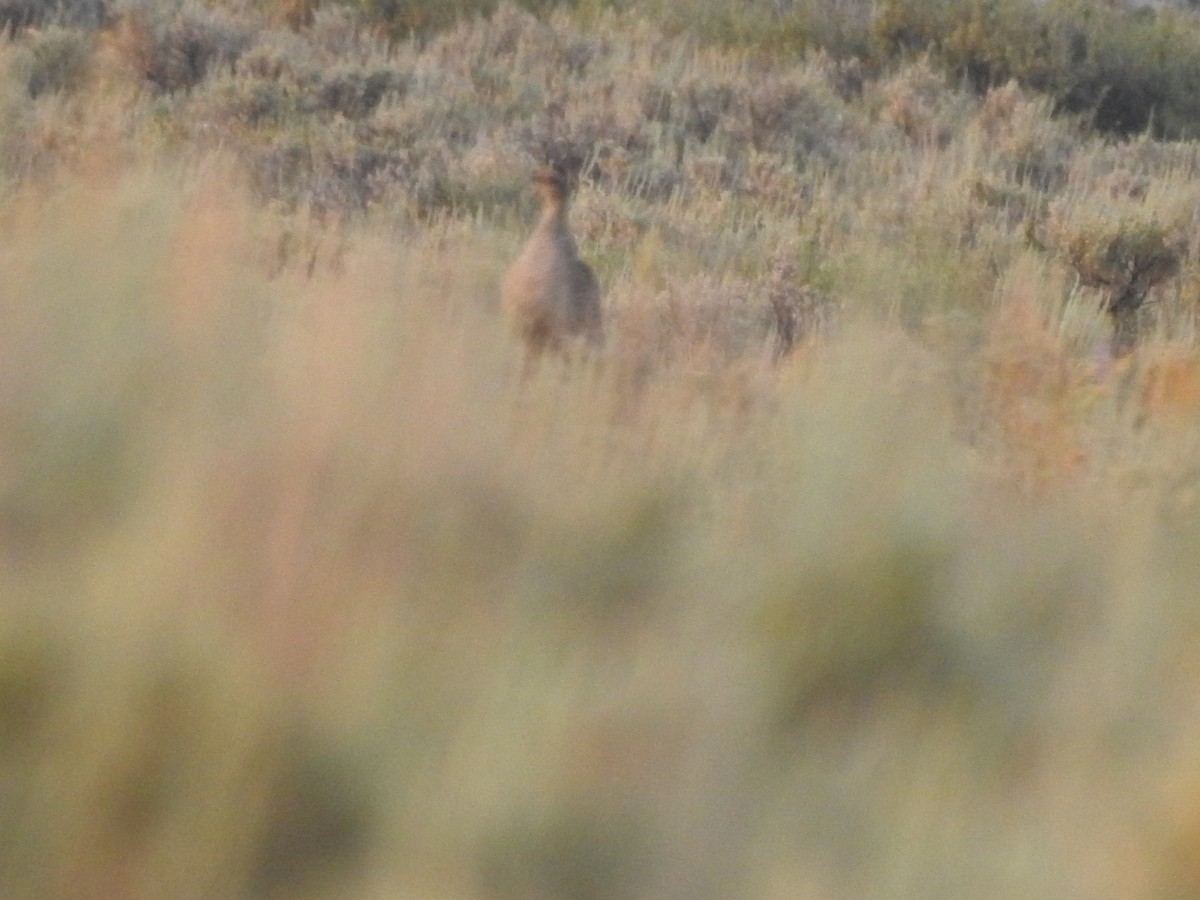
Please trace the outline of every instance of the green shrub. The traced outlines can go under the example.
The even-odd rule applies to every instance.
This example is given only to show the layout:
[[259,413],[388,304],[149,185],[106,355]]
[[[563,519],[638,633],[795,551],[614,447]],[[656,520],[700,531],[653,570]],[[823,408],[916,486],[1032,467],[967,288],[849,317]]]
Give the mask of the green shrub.
[[815,0],[794,0],[784,3],[767,0],[735,0],[731,2],[714,2],[710,0],[658,0],[648,3],[632,3],[627,0],[609,3],[618,9],[635,9],[639,14],[647,15],[671,32],[687,33],[703,41],[722,45],[743,47],[761,55],[794,55],[811,49],[822,48],[840,57],[861,56],[866,54],[869,44],[868,24],[870,19],[869,5],[857,1],[832,3]]
[[884,0],[871,22],[872,55],[883,66],[900,57],[927,54],[981,92],[1013,78],[1033,89],[1049,93],[1060,110],[1089,114],[1098,129],[1127,136],[1151,128],[1163,136],[1190,133],[1200,127],[1200,39],[1195,14],[1178,11],[1128,10],[1069,0],[1034,3],[1026,0]]
[[251,28],[249,24],[221,10],[189,5],[175,9],[140,3],[126,13],[120,44],[127,61],[138,74],[157,89],[166,93],[191,90],[220,66],[231,70],[251,43]]
[[323,73],[318,93],[318,105],[321,110],[340,114],[351,119],[363,118],[373,112],[386,95],[404,89],[404,80],[398,73],[385,68],[366,69],[358,66],[344,66],[332,68]]
[[92,28],[101,27],[109,18],[110,10],[108,0],[0,0],[0,30],[14,30],[27,27],[44,27],[50,25],[73,26]]
[[92,60],[92,42],[87,34],[77,29],[57,26],[48,26],[30,39],[17,65],[18,76],[22,79],[31,97],[62,91],[69,92],[82,86],[90,73]]
[[1114,324],[1113,349],[1120,354],[1134,347],[1139,337],[1139,312],[1149,292],[1177,273],[1187,251],[1194,197],[1185,196],[1191,192],[1164,184],[1148,185],[1138,180],[1113,179],[1126,191],[1097,191],[1081,200],[1060,199],[1052,206],[1047,225],[1048,244],[1075,271],[1082,284],[1102,291],[1103,308]]
[[1074,36],[1075,73],[1062,68],[1050,88],[1065,109],[1090,113],[1099,130],[1127,135],[1152,129],[1157,135],[1175,137],[1196,133],[1200,126],[1200,35],[1195,14],[1143,11],[1138,13],[1083,10],[1067,7],[1080,23]]
[[496,4],[487,0],[336,0],[341,4],[349,6],[359,12],[370,27],[392,40],[403,39],[413,36],[425,36],[449,27],[459,20],[468,16],[491,13]]

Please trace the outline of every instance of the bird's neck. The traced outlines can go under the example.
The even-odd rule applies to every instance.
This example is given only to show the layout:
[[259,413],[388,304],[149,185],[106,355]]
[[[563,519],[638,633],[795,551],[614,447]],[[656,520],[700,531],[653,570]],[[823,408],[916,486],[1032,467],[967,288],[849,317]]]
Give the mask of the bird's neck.
[[540,223],[546,227],[565,227],[567,222],[568,205],[565,199],[551,199],[544,202],[541,214]]

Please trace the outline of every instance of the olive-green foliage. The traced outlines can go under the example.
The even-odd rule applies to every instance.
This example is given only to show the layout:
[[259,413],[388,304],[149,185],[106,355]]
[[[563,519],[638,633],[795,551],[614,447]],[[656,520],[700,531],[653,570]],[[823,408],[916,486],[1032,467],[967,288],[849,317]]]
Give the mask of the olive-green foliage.
[[1104,308],[1114,320],[1117,331],[1115,342],[1123,352],[1136,340],[1138,311],[1150,292],[1178,273],[1188,253],[1197,199],[1194,190],[1174,184],[1153,181],[1117,171],[1109,174],[1101,183],[1109,189],[1082,197],[1062,196],[1053,202],[1046,225],[1047,240],[1057,254],[1069,264],[1083,285],[1102,290]]
[[1083,283],[1095,287],[1115,288],[1136,281],[1148,290],[1178,271],[1187,243],[1187,236],[1177,224],[1148,221],[1109,221],[1105,222],[1093,221],[1058,225],[1056,240],[1063,255],[1079,275]]
[[707,0],[605,0],[603,5],[623,13],[648,17],[670,33],[683,34],[726,46],[741,46],[765,55],[788,55],[819,48],[839,57],[865,56],[869,48],[870,4],[861,0],[791,0],[787,3],[768,0],[732,0],[726,3]]
[[1048,93],[1062,110],[1086,114],[1099,130],[1127,135],[1151,129],[1157,134],[1177,137],[1194,133],[1200,126],[1196,73],[1200,68],[1200,40],[1194,13],[1161,9],[1125,9],[1120,6],[1061,0],[1038,3],[1027,0],[938,0],[934,3],[911,0],[887,0],[873,19],[871,29],[874,51],[882,61],[900,54],[929,53],[944,66],[981,90],[1014,78],[1026,86]]
[[[464,20],[492,14],[498,5],[498,0],[259,0],[257,5],[291,27],[298,29],[311,26],[320,10],[340,9],[352,12],[372,32],[391,41],[411,39],[423,40]],[[519,0],[521,7],[543,15],[558,7],[574,8],[582,6],[596,9],[616,5],[612,0]]]
[[[613,184],[630,193],[665,195],[682,183],[678,164],[699,151],[727,156],[713,184],[725,189],[754,178],[747,152],[782,157],[797,171],[835,164],[846,148],[862,141],[868,125],[845,107],[861,85],[858,71],[824,56],[810,63],[793,60],[761,80],[742,79],[736,50],[711,69],[691,56],[697,51],[687,39],[673,45],[644,29],[625,42],[616,17],[600,15],[589,30],[559,14],[544,22],[512,3],[501,5],[490,18],[466,18],[455,28],[385,49],[357,17],[328,10],[309,28],[251,34],[211,12],[153,18],[121,47],[137,75],[173,95],[159,107],[157,120],[186,135],[213,135],[240,151],[265,199],[358,214],[386,207],[401,218],[424,218],[448,209],[492,212],[499,201],[507,206],[522,187],[521,173],[533,160],[574,160],[587,180]],[[213,39],[183,39],[186,35],[211,34]],[[650,64],[657,53],[665,68]],[[639,61],[629,66],[626,51]]]
[[111,4],[110,0],[0,0],[0,30],[12,30],[29,27],[44,27],[48,25],[72,26],[96,28],[104,24],[109,17]]
[[[893,65],[898,57],[928,52],[953,75],[967,79],[980,92],[1014,78],[1027,87],[1049,93],[1063,111],[1086,113],[1100,130],[1126,135],[1152,128],[1159,134],[1179,137],[1200,129],[1200,92],[1195,73],[1200,70],[1200,43],[1193,13],[1168,9],[1130,8],[1070,0],[933,0],[888,0],[873,9],[864,3],[776,2],[761,0],[716,3],[711,0],[661,0],[639,4],[612,0],[605,3],[559,5],[607,8],[653,18],[666,30],[764,53],[794,53],[819,47],[840,58],[859,57],[880,68]],[[357,0],[357,9],[392,37],[438,31],[467,15],[492,12],[495,4],[405,2],[401,0]],[[540,13],[557,4],[526,2],[522,5]]]
[[[929,54],[941,68],[982,92],[1014,79],[1028,88],[1047,93],[1062,111],[1084,114],[1102,131],[1126,135],[1150,129],[1163,136],[1187,136],[1200,126],[1200,91],[1196,79],[1200,50],[1194,12],[1175,9],[1134,9],[1070,0],[919,0],[889,0],[876,6],[858,2],[740,0],[730,4],[706,0],[657,0],[633,4],[627,0],[557,3],[523,0],[522,7],[543,16],[555,8],[573,8],[592,18],[607,10],[652,20],[667,33],[748,49],[757,54],[791,54],[819,48],[839,59],[859,59],[877,73],[917,54]],[[497,3],[474,0],[435,3],[422,0],[279,0],[262,4],[288,22],[311,24],[316,9],[352,10],[368,28],[393,40],[415,36],[425,40],[461,21],[494,12]]]
[[219,71],[230,71],[240,56],[251,43],[251,26],[219,8],[212,9],[191,3],[176,7],[138,2],[126,9],[119,41],[127,62],[146,83],[165,93],[190,90]]
[[88,36],[80,30],[51,25],[37,33],[23,49],[23,54],[15,61],[14,74],[23,80],[30,96],[35,97],[48,93],[72,91],[82,86],[91,72],[93,45]]
[[[729,4],[704,0],[657,0],[633,4],[628,0],[582,0],[561,3],[521,0],[520,6],[544,18],[555,9],[573,9],[593,19],[606,10],[655,22],[664,32],[748,50],[758,55],[790,55],[819,48],[839,59],[858,59],[877,73],[925,53],[954,78],[964,80],[980,93],[1014,79],[1024,86],[1048,94],[1061,111],[1085,114],[1099,130],[1127,136],[1151,128],[1156,134],[1179,137],[1200,129],[1200,41],[1194,12],[1175,9],[1135,9],[1071,0],[888,0],[875,6],[860,2],[741,0]],[[424,41],[458,23],[494,13],[498,3],[487,0],[266,0],[258,5],[299,30],[311,27],[318,10],[351,12],[365,28],[394,42],[414,37]]]
[[424,35],[444,29],[465,17],[489,13],[494,10],[494,3],[477,0],[342,0],[348,5],[360,12],[366,21],[393,39],[405,38],[411,35]]

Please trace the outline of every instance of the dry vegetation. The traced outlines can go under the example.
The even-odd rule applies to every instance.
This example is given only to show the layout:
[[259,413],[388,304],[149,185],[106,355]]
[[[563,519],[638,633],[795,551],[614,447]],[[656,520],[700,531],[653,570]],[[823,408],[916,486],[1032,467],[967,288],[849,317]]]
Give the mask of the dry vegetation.
[[[61,2],[51,18],[0,1],[0,194],[0,894],[6,898],[655,898],[1184,900],[1200,894],[1200,693],[1196,690],[1200,568],[1200,151],[1162,131],[1119,138],[1022,69],[1017,26],[1036,13],[1019,2],[943,6],[992,10],[1009,30],[955,31],[957,43],[900,27],[907,4],[743,3],[737,23],[700,1],[517,7],[442,21],[431,4]],[[527,179],[536,163],[559,160],[582,168],[572,228],[604,287],[606,345],[593,360],[548,363],[529,373],[498,312],[498,283],[535,216]],[[1175,47],[1189,18],[1166,10],[1129,19]],[[980,36],[1000,33],[1015,43],[1001,60]],[[981,82],[981,57],[1005,78]]]

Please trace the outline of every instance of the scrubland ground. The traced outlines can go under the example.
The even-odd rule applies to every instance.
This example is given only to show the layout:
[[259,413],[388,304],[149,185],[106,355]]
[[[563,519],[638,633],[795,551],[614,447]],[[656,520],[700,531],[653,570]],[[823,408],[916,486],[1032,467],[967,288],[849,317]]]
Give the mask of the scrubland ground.
[[[1122,898],[1190,898],[1200,889],[1200,355],[1198,351],[1200,156],[1193,145],[1147,134],[1119,140],[1016,81],[976,90],[930,55],[874,60],[680,28],[668,15],[594,5],[533,15],[510,3],[405,40],[334,4],[209,5],[119,4],[103,25],[84,2],[0,42],[0,887],[4,898]],[[496,311],[496,283],[532,222],[527,173],[546,158],[573,160],[583,173],[572,222],[605,290],[607,345],[600,355],[527,367]],[[1133,350],[1114,354],[1104,292],[1145,255],[1169,260],[1146,291]]]

